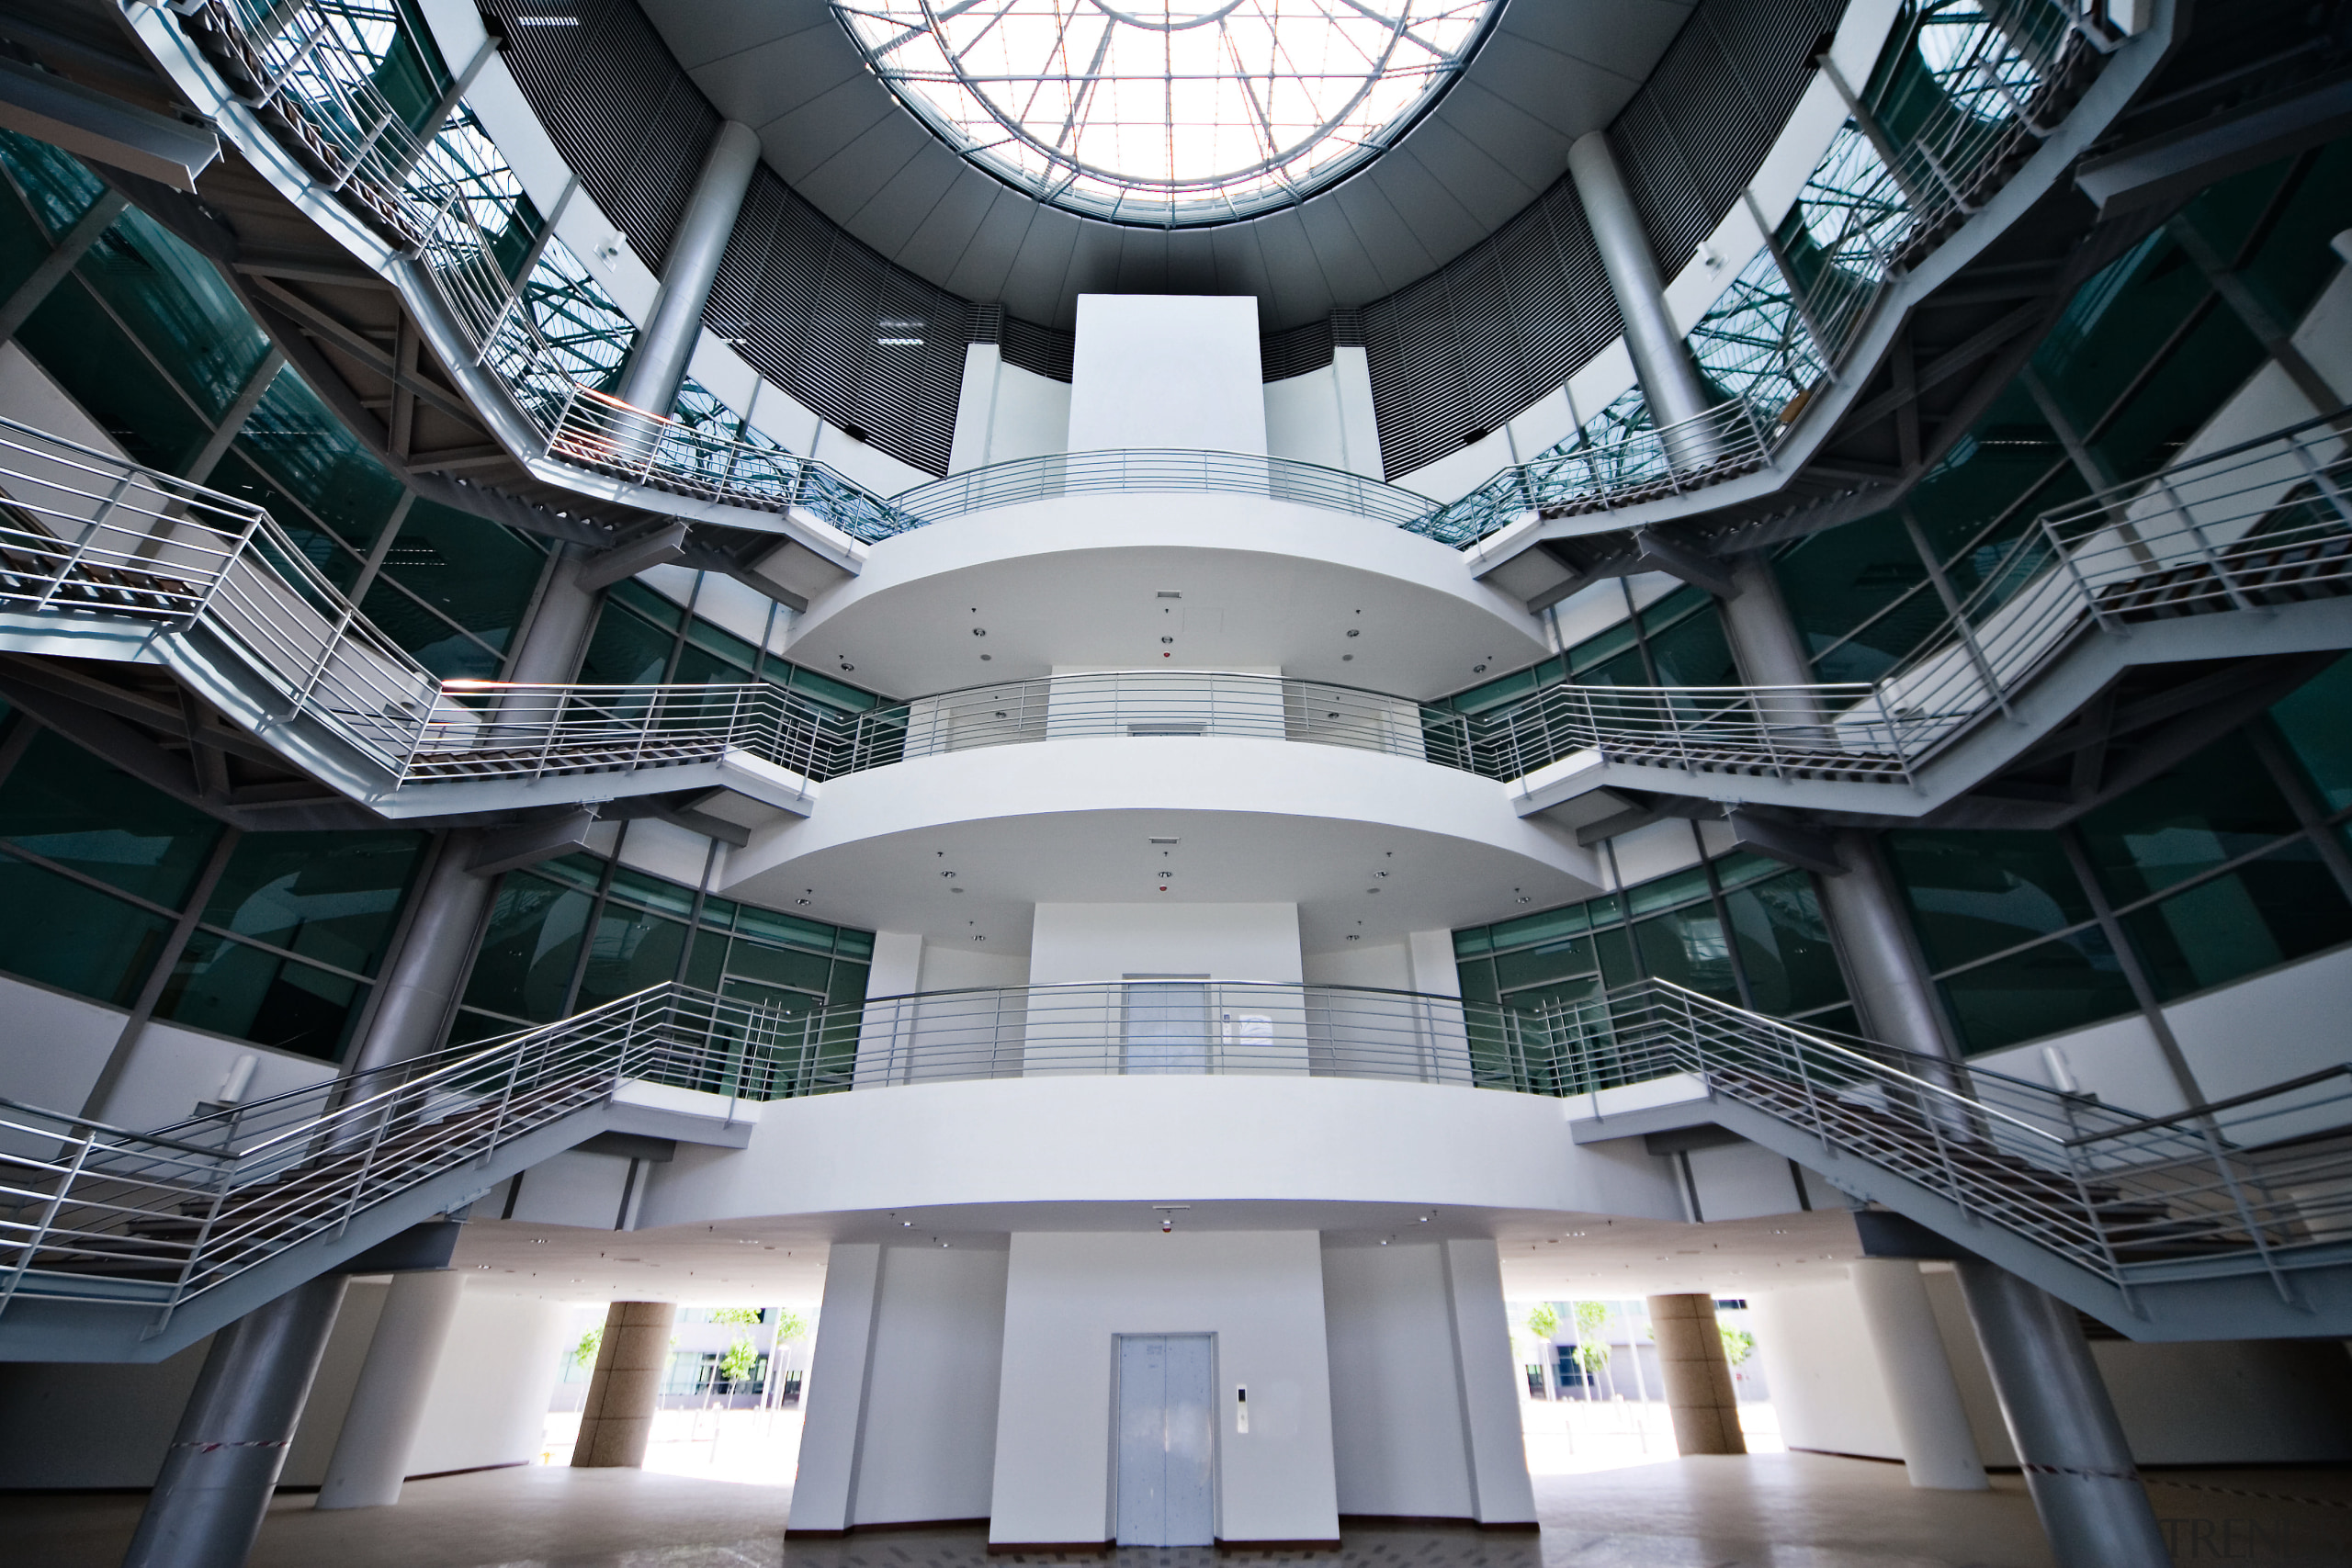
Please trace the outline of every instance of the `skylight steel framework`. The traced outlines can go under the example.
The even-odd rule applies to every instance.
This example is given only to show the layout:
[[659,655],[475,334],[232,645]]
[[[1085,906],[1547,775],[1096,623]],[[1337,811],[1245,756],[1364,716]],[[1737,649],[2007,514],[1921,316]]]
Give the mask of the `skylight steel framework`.
[[1500,0],[835,0],[833,11],[875,72],[906,106],[967,160],[1052,204],[1098,219],[1172,228],[1229,221],[1305,200],[1393,145],[1462,71],[1500,8]]

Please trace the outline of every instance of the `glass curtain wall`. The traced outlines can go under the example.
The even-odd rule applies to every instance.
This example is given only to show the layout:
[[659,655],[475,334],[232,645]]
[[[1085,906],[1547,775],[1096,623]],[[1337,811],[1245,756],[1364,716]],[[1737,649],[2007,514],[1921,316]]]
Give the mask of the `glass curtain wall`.
[[[427,835],[401,829],[336,833],[239,832],[43,728],[31,733],[0,783],[0,968],[14,976],[116,1007],[130,1007],[166,965],[154,1018],[323,1061],[340,1061],[377,977]],[[0,756],[17,739],[0,730]]]
[[[528,606],[546,559],[538,542],[487,520],[412,495],[293,369],[273,367],[268,341],[209,259],[134,208],[127,209],[18,331],[17,344],[134,458],[265,505],[311,561],[403,648],[442,677],[495,677]],[[21,282],[104,190],[79,161],[40,142],[0,130],[0,286]],[[221,451],[223,420],[250,405]],[[195,472],[205,453],[220,455]]]
[[2194,259],[2182,232],[2202,242],[2277,324],[2289,328],[2307,311],[2339,264],[2328,245],[2352,207],[2352,141],[2342,141],[2222,181],[2079,288],[2026,367],[1895,509],[1792,543],[1774,560],[1784,597],[1823,681],[1871,681],[1938,633],[1947,616],[1943,592],[1962,599],[1991,586],[2016,540],[2044,513],[2169,463],[2267,360],[2258,333]]
[[1538,1017],[1569,1010],[1614,988],[1646,978],[1663,979],[1733,1004],[1849,1033],[1856,1027],[1847,987],[1810,874],[1740,851],[1602,897],[1453,932],[1463,998],[1508,1006]]
[[1623,597],[1626,619],[1549,659],[1423,705],[1434,714],[1456,714],[1472,719],[1472,737],[1503,727],[1523,703],[1562,684],[1605,687],[1703,686],[1736,683],[1739,678],[1716,601],[1702,590],[1683,586],[1637,611],[1630,585],[1620,580],[1616,589]]
[[2143,1005],[2166,1003],[2352,942],[2352,862],[2346,858],[2352,804],[2351,659],[2343,660],[2250,725],[2056,831],[1891,830],[1883,843],[1911,908],[1915,928],[1965,1051],[1978,1054],[2129,1014]]

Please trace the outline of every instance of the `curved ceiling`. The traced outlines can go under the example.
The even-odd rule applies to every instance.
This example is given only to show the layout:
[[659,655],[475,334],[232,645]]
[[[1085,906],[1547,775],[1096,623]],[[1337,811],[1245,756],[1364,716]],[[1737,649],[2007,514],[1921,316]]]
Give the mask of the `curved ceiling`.
[[1080,292],[1177,292],[1256,295],[1268,331],[1300,324],[1387,295],[1453,258],[1516,215],[1561,175],[1570,141],[1611,121],[1689,17],[1698,0],[1511,0],[1464,73],[1396,144],[1351,177],[1304,204],[1221,226],[1174,231],[1122,226],[1050,207],[966,162],[927,129],[870,72],[823,0],[639,0],[645,14],[718,111],[759,131],[769,165],[808,200],[878,253],[944,288],[1047,325],[1069,327]]

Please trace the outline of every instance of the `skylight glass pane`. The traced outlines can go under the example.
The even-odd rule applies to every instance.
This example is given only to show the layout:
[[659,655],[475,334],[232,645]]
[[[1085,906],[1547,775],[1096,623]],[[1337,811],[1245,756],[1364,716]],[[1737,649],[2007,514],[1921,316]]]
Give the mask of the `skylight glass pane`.
[[1458,73],[1480,39],[1495,0],[835,0],[834,10],[874,71],[912,111],[969,160],[1051,203],[1093,216],[1150,225],[1213,224],[1306,199],[1385,148]]

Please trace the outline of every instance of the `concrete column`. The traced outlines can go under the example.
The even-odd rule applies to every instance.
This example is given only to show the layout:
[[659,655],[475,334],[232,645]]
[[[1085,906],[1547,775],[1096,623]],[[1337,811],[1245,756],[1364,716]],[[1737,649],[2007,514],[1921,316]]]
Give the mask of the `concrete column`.
[[1958,1059],[1947,1037],[1940,1009],[1914,940],[1902,897],[1871,835],[1845,830],[1837,835],[1838,852],[1847,873],[1820,880],[1826,911],[1852,976],[1865,1034],[1920,1055]]
[[834,1244],[830,1251],[818,1333],[803,1390],[803,1428],[787,1536],[825,1538],[845,1532],[853,1523],[858,1453],[864,1425],[866,1390],[882,1268],[882,1247],[877,1244]]
[[1959,1262],[1960,1280],[2029,1489],[2060,1568],[2167,1568],[2171,1559],[2109,1398],[2072,1309],[2026,1281],[1985,1261]]
[[653,310],[639,330],[618,394],[623,400],[650,412],[666,416],[674,403],[700,332],[710,290],[761,154],[758,135],[746,126],[728,120],[718,129],[673,242]]
[[216,1335],[123,1563],[125,1568],[243,1568],[259,1531],[346,1288],[346,1277],[328,1274],[303,1283]]
[[1922,1489],[1984,1490],[1988,1483],[1918,1266],[1907,1258],[1864,1258],[1851,1264],[1852,1280],[1892,1405],[1911,1485]]
[[412,1448],[423,1419],[433,1374],[458,1309],[464,1276],[450,1269],[395,1273],[314,1507],[319,1510],[389,1506],[399,1502]]
[[1646,1299],[1679,1451],[1683,1455],[1747,1453],[1731,1373],[1711,1296],[1704,1294],[1668,1294]]
[[[568,683],[575,679],[601,600],[597,592],[582,586],[577,574],[589,551],[578,545],[558,545],[538,597],[502,679],[510,683],[526,685]],[[502,716],[526,716],[511,696],[501,704]]]
[[641,1468],[669,1354],[676,1307],[667,1303],[614,1302],[608,1310],[571,1462],[577,1468]]
[[1475,1517],[1485,1527],[1534,1529],[1536,1517],[1526,1458],[1510,1331],[1496,1242],[1474,1239],[1444,1242],[1445,1278],[1464,1416]]
[[1577,140],[1568,150],[1568,167],[1620,311],[1627,346],[1655,423],[1670,424],[1697,417],[1713,401],[1681,333],[1674,327],[1656,260],[1604,131],[1593,131]]

